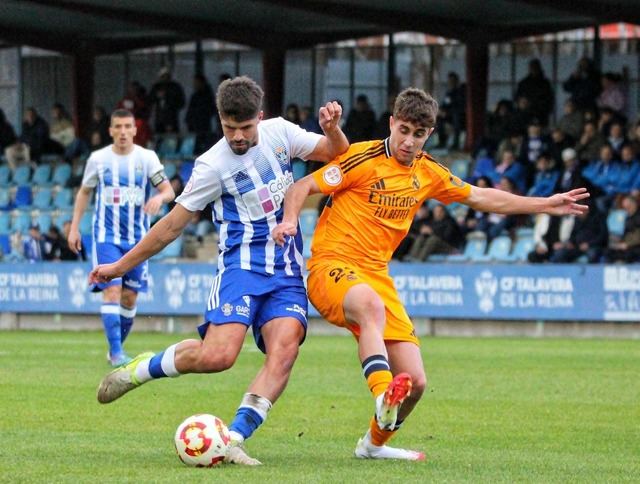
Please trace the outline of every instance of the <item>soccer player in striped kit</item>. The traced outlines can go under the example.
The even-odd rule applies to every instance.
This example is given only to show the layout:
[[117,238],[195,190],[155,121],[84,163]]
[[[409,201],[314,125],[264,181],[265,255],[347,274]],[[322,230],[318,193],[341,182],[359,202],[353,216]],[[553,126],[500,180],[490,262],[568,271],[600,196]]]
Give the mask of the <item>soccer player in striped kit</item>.
[[286,191],[293,183],[291,158],[327,161],[347,150],[348,142],[339,126],[342,110],[335,101],[320,108],[319,121],[325,136],[308,132],[281,118],[262,120],[262,89],[248,77],[239,77],[222,82],[216,96],[224,138],[196,160],[192,176],[172,211],[155,225],[137,246],[117,262],[96,267],[89,278],[96,282],[105,282],[121,275],[159,251],[178,236],[191,219],[192,213],[211,203],[214,221],[220,234],[218,268],[200,330],[201,340],[189,339],[171,346],[160,353],[139,355],[130,364],[107,375],[98,388],[98,401],[108,403],[149,380],[188,373],[213,373],[226,370],[233,365],[241,349],[247,329],[251,327],[256,344],[267,355],[264,364],[244,395],[230,428],[233,443],[226,461],[248,465],[258,465],[259,461],[247,455],[242,444],[265,420],[270,409],[285,388],[300,345],[305,338],[307,322],[307,298],[302,275],[302,241],[299,235],[281,247],[275,245],[270,233],[283,218],[282,205]]
[[[135,120],[131,111],[119,109],[111,114],[110,133],[113,140],[112,144],[92,153],[87,162],[81,186],[77,193],[68,243],[71,250],[77,253],[81,250],[81,239],[79,231],[80,220],[88,204],[93,190],[97,188],[93,228],[92,258],[94,266],[116,261],[142,239],[149,229],[149,216],[157,214],[163,204],[172,201],[175,195],[157,155],[153,151],[134,144],[133,140],[136,133]],[[131,360],[124,351],[122,346],[131,329],[136,311],[137,293],[147,291],[147,262],[141,262],[122,275],[107,282],[93,284],[93,292],[102,291],[103,299],[101,310],[102,321],[109,346],[108,358],[111,365],[117,367],[127,363]],[[151,187],[156,187],[158,193],[151,197]]]

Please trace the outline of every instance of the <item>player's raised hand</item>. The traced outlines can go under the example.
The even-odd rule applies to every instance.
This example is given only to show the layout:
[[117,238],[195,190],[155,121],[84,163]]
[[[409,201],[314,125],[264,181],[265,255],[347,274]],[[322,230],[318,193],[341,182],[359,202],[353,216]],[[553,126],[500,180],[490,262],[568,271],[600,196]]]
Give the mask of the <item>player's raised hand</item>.
[[556,194],[548,197],[549,209],[545,212],[552,215],[578,215],[588,211],[588,206],[577,202],[587,199],[590,195],[586,188],[578,188],[568,192]]
[[81,238],[79,230],[72,228],[69,232],[67,239],[67,242],[70,250],[76,254],[80,253],[82,247]]
[[340,121],[342,114],[342,108],[339,103],[333,101],[327,103],[319,109],[319,123],[324,133],[331,131],[339,127]]
[[115,264],[109,264],[99,265],[94,268],[89,275],[89,284],[105,283],[110,281],[115,278],[120,277],[123,275],[117,268]]
[[150,198],[147,202],[144,207],[145,212],[150,215],[154,215],[158,214],[163,203],[163,198],[159,195]]
[[273,229],[272,233],[272,237],[278,246],[283,246],[285,242],[286,236],[295,236],[297,233],[297,228],[295,224],[284,222],[279,224]]

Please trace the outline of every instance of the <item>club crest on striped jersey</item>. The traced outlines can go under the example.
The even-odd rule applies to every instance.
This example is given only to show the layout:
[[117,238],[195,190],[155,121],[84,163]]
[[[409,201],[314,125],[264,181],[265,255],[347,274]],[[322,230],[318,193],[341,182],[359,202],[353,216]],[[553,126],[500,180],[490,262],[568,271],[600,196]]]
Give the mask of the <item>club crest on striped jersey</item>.
[[229,316],[232,314],[233,310],[233,306],[229,303],[225,303],[221,308],[222,311],[225,316]]
[[288,153],[285,147],[281,146],[277,146],[274,150],[274,154],[277,160],[281,163],[286,163],[288,160]]

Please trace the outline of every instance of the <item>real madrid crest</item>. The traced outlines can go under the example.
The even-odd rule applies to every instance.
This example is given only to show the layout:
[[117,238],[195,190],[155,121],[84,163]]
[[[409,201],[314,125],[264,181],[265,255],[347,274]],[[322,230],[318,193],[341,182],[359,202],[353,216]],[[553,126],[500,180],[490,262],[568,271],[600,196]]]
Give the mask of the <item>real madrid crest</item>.
[[413,178],[412,185],[415,190],[419,190],[420,188],[420,182],[417,176],[414,173]]

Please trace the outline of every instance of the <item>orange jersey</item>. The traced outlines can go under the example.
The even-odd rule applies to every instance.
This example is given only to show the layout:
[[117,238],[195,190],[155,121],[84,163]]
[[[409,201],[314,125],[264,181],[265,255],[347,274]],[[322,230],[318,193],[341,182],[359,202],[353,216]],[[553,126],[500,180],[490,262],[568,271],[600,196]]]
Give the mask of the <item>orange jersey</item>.
[[332,195],[319,219],[312,243],[312,256],[307,266],[312,267],[316,261],[336,259],[356,262],[362,268],[373,270],[384,270],[394,251],[408,232],[416,212],[426,199],[434,198],[445,204],[468,199],[471,187],[453,175],[445,168],[424,152],[420,152],[410,167],[402,165],[390,154],[388,139],[352,144],[346,153],[312,174],[323,193]]

